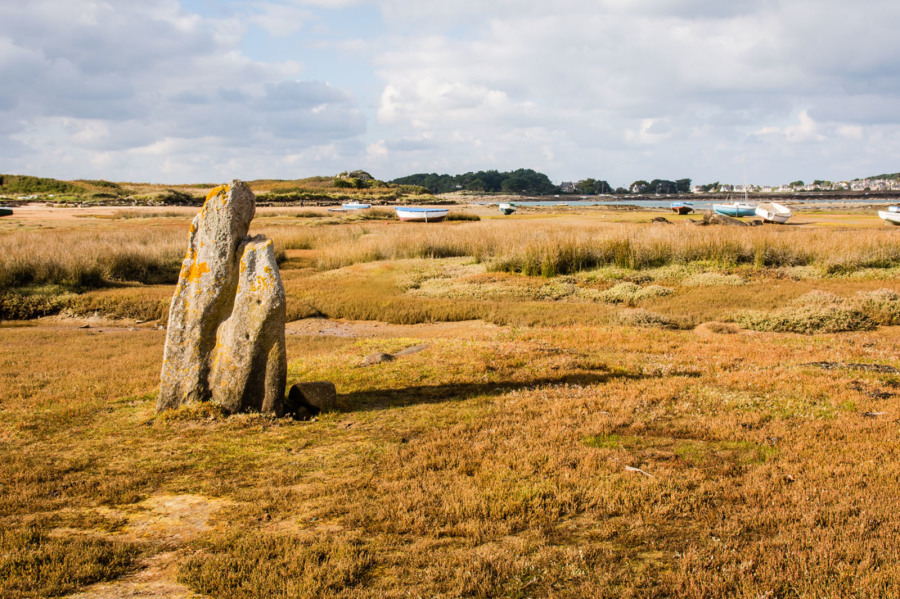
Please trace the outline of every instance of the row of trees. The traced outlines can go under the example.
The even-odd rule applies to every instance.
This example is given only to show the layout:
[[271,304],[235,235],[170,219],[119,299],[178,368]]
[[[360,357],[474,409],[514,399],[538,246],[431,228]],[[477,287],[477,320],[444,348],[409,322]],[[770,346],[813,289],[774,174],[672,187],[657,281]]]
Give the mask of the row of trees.
[[514,194],[535,195],[544,195],[558,193],[559,188],[551,182],[547,176],[531,169],[520,169],[510,172],[501,172],[494,170],[471,172],[460,175],[440,175],[435,173],[411,175],[393,180],[392,183],[407,185],[418,185],[429,189],[434,193],[447,193],[461,190],[481,192],[502,192]]
[[599,194],[611,194],[617,192],[604,180],[598,180],[590,178],[589,178],[576,182],[575,187],[576,192],[584,195]]
[[629,188],[630,193],[651,194],[667,194],[690,193],[691,189],[691,179],[686,178],[673,181],[667,180],[655,179],[650,182],[640,180],[633,182]]
[[[460,175],[453,175],[430,173],[415,174],[393,180],[392,183],[425,187],[434,193],[448,193],[461,190],[479,192],[499,192],[528,195],[548,195],[562,193],[560,186],[554,185],[546,175],[530,169],[519,169],[511,172],[501,172],[494,170],[471,172]],[[575,183],[575,192],[585,195],[636,193],[641,194],[658,193],[665,194],[690,193],[691,179],[681,179],[674,181],[655,179],[650,182],[642,180],[636,181],[628,188],[614,188],[605,180],[586,178]]]

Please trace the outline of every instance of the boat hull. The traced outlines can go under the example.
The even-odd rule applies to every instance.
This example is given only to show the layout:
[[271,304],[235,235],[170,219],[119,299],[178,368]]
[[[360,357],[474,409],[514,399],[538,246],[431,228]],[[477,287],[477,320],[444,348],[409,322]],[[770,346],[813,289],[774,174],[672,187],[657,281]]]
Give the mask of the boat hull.
[[693,205],[688,203],[674,203],[670,205],[670,209],[677,214],[681,215],[685,215],[694,211]]
[[499,204],[499,208],[500,212],[504,215],[510,215],[516,211],[516,207],[510,204]]
[[404,222],[438,222],[443,221],[447,216],[450,210],[446,209],[410,208],[404,208],[394,207],[399,219]]
[[900,212],[882,211],[878,211],[879,217],[887,223],[894,225],[900,225]]
[[6,216],[10,216],[13,214],[13,210],[11,208],[1,207],[0,208],[0,217]]
[[783,224],[792,216],[792,212],[786,207],[780,204],[772,203],[757,206],[755,210],[756,215],[763,219],[764,222],[779,224]]
[[342,209],[347,210],[361,210],[370,208],[371,206],[370,204],[352,203],[348,203],[346,204],[342,204]]
[[756,213],[756,209],[753,205],[735,203],[737,204],[714,204],[713,207],[714,212],[727,216],[734,217],[754,216]]

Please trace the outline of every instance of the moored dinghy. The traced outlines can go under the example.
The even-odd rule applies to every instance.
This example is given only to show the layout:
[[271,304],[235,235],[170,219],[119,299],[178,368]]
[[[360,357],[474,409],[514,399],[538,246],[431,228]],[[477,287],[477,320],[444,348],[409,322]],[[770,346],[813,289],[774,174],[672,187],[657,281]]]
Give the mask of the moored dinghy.
[[444,220],[449,213],[449,209],[443,208],[409,207],[394,207],[399,220],[407,222],[438,222]]
[[674,212],[680,215],[684,215],[694,211],[693,202],[677,201],[670,203],[670,209]]
[[498,206],[501,213],[505,215],[509,215],[515,212],[517,207],[512,203],[502,203]]
[[347,210],[361,210],[370,208],[372,206],[369,204],[365,204],[353,202],[347,203],[342,204],[342,209]]
[[900,225],[900,206],[889,206],[887,211],[878,211],[879,217],[887,223],[894,225]]
[[713,208],[714,212],[727,216],[734,217],[752,216],[756,214],[756,206],[747,203],[735,202],[731,204],[713,204]]
[[771,203],[761,204],[757,206],[755,211],[756,215],[762,218],[764,222],[779,224],[784,224],[792,215],[791,210],[782,204],[773,202]]
[[7,216],[9,216],[13,214],[13,210],[11,208],[5,207],[0,207],[0,217]]

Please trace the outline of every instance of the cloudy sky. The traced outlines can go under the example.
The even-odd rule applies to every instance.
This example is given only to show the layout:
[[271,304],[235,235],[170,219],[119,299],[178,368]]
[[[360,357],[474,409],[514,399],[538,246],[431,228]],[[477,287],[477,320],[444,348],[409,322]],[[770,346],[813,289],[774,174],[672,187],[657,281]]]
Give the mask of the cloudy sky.
[[761,184],[818,179],[838,180],[900,170],[900,3],[895,0],[477,0],[3,0],[0,7],[0,172],[56,177],[162,182],[214,182],[234,178],[296,178],[362,168],[385,180],[418,172],[462,173],[472,170],[534,168],[557,182],[594,176],[622,186],[639,179],[691,177],[695,183],[743,181],[745,155],[748,180]]

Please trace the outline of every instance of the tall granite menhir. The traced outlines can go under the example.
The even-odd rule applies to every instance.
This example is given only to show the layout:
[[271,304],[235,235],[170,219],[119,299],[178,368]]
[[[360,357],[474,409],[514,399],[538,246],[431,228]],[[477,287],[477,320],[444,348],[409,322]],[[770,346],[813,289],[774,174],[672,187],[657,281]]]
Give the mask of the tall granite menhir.
[[210,191],[201,210],[191,225],[189,246],[170,308],[157,412],[194,402],[212,401],[229,412],[258,411],[282,415],[284,408],[284,392],[286,380],[285,323],[285,294],[276,262],[272,242],[263,236],[248,237],[249,226],[255,212],[255,196],[245,183],[236,180]]

